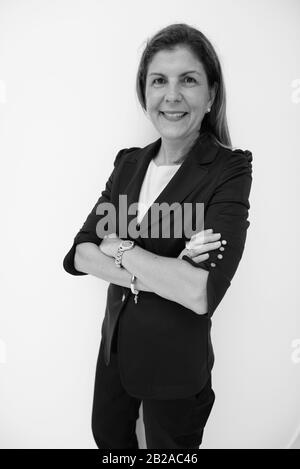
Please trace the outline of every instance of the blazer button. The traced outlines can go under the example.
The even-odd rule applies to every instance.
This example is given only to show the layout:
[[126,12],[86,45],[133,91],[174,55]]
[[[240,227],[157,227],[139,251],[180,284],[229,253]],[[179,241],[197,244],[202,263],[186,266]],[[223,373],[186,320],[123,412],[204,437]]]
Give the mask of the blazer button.
[[213,267],[215,267],[217,265],[214,263],[209,264]]
[[222,259],[224,257],[220,254],[219,253],[217,257],[220,259]]
[[123,293],[122,298],[122,302],[124,302],[126,296],[125,293]]

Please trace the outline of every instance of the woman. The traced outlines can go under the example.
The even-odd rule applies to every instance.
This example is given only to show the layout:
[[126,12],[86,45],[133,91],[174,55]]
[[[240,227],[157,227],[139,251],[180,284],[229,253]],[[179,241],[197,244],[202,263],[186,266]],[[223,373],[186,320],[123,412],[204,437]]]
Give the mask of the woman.
[[[173,24],[159,31],[147,44],[140,61],[137,77],[137,93],[140,103],[160,135],[159,139],[143,148],[134,147],[120,150],[114,161],[114,169],[99,199],[76,236],[72,247],[64,259],[64,269],[72,275],[94,275],[109,282],[106,309],[101,331],[101,342],[96,371],[92,420],[93,435],[98,448],[138,448],[135,427],[142,401],[147,448],[198,448],[202,441],[203,431],[215,399],[211,378],[214,356],[210,335],[212,315],[228,289],[243,253],[248,225],[249,197],[252,179],[252,152],[232,149],[226,118],[225,91],[220,63],[212,45],[200,31],[185,24]],[[151,209],[164,204],[169,210],[160,217]],[[202,219],[197,217],[199,204],[204,210],[205,231]],[[111,207],[116,209],[115,217],[106,213]],[[196,219],[196,231],[191,235]],[[180,210],[188,206],[191,211]]]

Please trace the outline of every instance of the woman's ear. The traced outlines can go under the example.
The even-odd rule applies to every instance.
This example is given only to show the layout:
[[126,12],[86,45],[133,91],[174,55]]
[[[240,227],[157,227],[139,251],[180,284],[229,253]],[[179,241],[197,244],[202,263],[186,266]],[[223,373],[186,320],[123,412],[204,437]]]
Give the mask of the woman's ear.
[[213,85],[210,89],[210,94],[209,107],[211,108],[213,104],[217,93],[218,87],[217,81],[216,83],[215,81]]

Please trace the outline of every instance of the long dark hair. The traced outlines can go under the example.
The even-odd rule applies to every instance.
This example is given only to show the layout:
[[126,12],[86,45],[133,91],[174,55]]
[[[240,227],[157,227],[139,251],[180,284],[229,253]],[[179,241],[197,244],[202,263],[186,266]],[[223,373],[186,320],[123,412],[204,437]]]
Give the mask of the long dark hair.
[[176,23],[168,26],[157,32],[151,39],[147,40],[146,46],[142,54],[139,65],[136,80],[136,92],[142,108],[146,111],[145,88],[148,69],[151,61],[156,53],[162,50],[173,50],[178,46],[185,46],[193,53],[202,64],[206,73],[209,87],[212,88],[214,84],[218,85],[214,101],[210,112],[205,114],[201,124],[201,128],[200,132],[209,132],[213,137],[221,146],[232,149],[232,145],[227,122],[226,111],[226,94],[221,65],[214,48],[211,43],[202,32],[184,23]]

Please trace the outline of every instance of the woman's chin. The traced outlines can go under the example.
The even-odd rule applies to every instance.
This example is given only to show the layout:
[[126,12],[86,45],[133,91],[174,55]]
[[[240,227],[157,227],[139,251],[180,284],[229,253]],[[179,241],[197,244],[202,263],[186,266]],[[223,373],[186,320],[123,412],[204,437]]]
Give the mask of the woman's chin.
[[159,128],[158,130],[161,136],[165,138],[171,139],[172,138],[178,138],[183,137],[187,134],[186,129],[171,129]]

